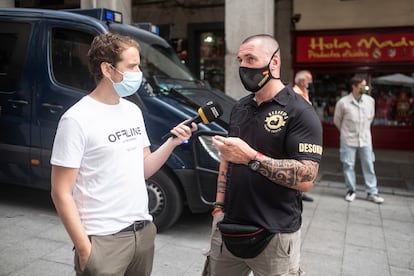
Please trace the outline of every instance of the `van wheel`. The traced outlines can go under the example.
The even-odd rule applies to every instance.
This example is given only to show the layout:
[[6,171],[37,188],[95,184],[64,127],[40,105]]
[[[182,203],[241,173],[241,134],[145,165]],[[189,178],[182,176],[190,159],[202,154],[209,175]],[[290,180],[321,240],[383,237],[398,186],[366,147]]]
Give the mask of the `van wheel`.
[[159,232],[160,232],[169,228],[178,220],[183,210],[183,199],[181,194],[171,176],[163,169],[161,169],[146,181],[149,198],[149,211],[153,218]]

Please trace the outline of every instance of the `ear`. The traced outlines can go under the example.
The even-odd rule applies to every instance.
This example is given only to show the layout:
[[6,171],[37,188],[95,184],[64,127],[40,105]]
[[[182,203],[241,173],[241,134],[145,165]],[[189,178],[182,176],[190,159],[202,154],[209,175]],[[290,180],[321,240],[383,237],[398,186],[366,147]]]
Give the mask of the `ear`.
[[111,77],[111,73],[112,69],[108,62],[103,62],[100,64],[100,68],[103,76],[109,78]]
[[280,59],[278,55],[276,55],[278,54],[274,55],[270,63],[270,69],[273,70],[274,70],[279,67],[280,61]]

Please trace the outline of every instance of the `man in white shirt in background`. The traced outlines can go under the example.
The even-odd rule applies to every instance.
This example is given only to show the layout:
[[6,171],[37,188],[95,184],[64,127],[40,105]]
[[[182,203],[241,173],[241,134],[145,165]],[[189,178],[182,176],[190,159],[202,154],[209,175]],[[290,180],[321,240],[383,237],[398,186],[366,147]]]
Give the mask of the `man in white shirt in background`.
[[356,185],[355,162],[357,151],[359,155],[365,184],[365,190],[367,194],[367,200],[380,204],[384,202],[383,198],[379,196],[377,186],[377,179],[374,168],[374,164],[375,158],[372,145],[371,125],[375,116],[375,100],[367,94],[366,80],[358,76],[354,76],[350,81],[352,88],[352,92],[342,98],[336,103],[334,115],[334,123],[340,132],[340,158],[343,165],[343,169],[347,193],[344,200],[351,202],[356,198]]

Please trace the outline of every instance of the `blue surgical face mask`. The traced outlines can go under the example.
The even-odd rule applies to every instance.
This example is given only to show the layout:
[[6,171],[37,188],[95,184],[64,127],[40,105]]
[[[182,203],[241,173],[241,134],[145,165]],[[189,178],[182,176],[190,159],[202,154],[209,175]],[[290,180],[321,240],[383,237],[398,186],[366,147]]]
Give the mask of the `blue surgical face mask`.
[[113,84],[114,88],[120,97],[126,97],[131,95],[135,93],[141,85],[143,77],[143,76],[142,72],[132,72],[128,71],[123,73],[111,65],[116,71],[123,75],[123,79],[121,82],[117,82],[119,83],[114,82],[110,79]]

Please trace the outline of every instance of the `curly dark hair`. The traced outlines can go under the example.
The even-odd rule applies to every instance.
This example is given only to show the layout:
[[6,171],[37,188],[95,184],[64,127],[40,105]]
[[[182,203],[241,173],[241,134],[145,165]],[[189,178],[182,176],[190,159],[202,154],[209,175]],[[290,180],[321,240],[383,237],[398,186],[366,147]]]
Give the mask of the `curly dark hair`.
[[130,47],[135,47],[140,51],[140,47],[138,43],[130,37],[112,33],[102,34],[95,37],[88,52],[88,64],[89,70],[97,84],[103,77],[103,75],[100,66],[102,62],[106,62],[116,67],[116,65],[121,59],[121,53],[125,50]]

